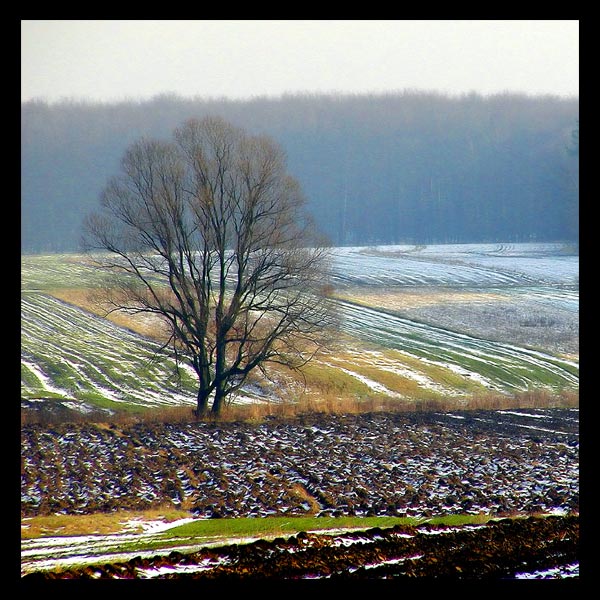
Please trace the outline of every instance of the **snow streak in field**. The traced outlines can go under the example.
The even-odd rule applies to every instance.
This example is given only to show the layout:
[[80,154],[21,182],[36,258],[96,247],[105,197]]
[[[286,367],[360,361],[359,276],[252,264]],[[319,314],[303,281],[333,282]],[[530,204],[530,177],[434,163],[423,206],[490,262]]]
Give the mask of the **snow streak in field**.
[[[76,536],[45,537],[21,541],[21,575],[34,570],[42,570],[81,564],[102,562],[113,562],[129,560],[137,556],[150,557],[157,555],[157,550],[148,549],[144,550],[139,549],[126,552],[121,549],[131,543],[144,544],[156,534],[194,519],[183,519],[172,523],[161,523],[162,528],[155,528],[139,533],[121,533],[102,535],[97,534]],[[204,547],[222,544],[223,540],[211,542],[187,544],[182,538],[171,540],[167,537],[161,537],[161,543],[168,547],[170,551],[192,551]]]
[[84,256],[67,254],[59,255],[54,254],[45,256],[21,256],[21,276],[24,289],[37,290],[49,288],[66,287],[79,288],[98,284],[101,279],[98,273],[85,261]]
[[188,402],[194,398],[193,387],[188,379],[187,391],[178,389],[173,373],[174,363],[168,360],[156,361],[158,345],[108,321],[42,294],[31,293],[23,295],[21,303],[22,329],[22,369],[26,370],[22,377],[22,397],[50,396],[66,398],[93,399],[103,398],[116,403],[124,402],[145,405]]
[[398,350],[427,362],[448,368],[476,379],[488,386],[504,389],[526,389],[533,386],[574,386],[578,384],[578,364],[531,350],[476,338],[408,320],[372,309],[343,302],[339,302],[344,317],[342,327],[344,331],[359,338]]
[[414,286],[437,285],[468,286],[565,285],[574,285],[578,282],[579,266],[578,256],[560,256],[561,246],[554,244],[516,244],[508,246],[493,244],[466,244],[462,245],[435,245],[415,248],[408,246],[385,246],[369,248],[335,248],[334,253],[334,281],[341,285],[369,285]]
[[[354,290],[350,297],[360,298],[360,293],[401,293],[403,289],[434,295],[442,288],[495,295],[477,312],[468,310],[468,306],[439,303],[421,307],[401,318],[379,309],[340,302],[343,320],[342,329],[351,335],[397,351],[396,356],[374,356],[361,347],[353,356],[327,356],[327,364],[362,382],[373,391],[394,397],[426,390],[448,395],[462,394],[482,386],[507,391],[538,387],[578,387],[578,362],[559,359],[548,353],[528,350],[515,344],[533,346],[575,357],[574,332],[578,330],[578,257],[565,255],[560,244],[467,244],[417,247],[391,246],[333,249],[333,281],[341,288],[349,285]],[[79,255],[57,255],[22,258],[22,395],[24,399],[55,398],[79,403],[79,408],[108,402],[147,405],[192,402],[195,395],[195,376],[182,368],[182,384],[178,387],[171,359],[156,360],[156,343],[43,293],[43,289],[90,286],[98,282],[99,274]],[[264,400],[264,394],[245,389],[237,402]],[[503,327],[504,336],[495,335],[494,327]],[[527,328],[519,326],[519,320],[531,321]],[[551,346],[545,336],[554,336],[555,346]],[[500,339],[506,343],[490,341],[483,338]]]
[[[324,365],[340,370],[365,384],[370,389],[375,392],[398,398],[409,396],[390,389],[376,380],[365,376],[347,367],[349,366],[359,370],[366,366],[375,369],[375,378],[380,371],[383,377],[386,373],[390,373],[408,382],[410,387],[410,382],[416,384],[420,389],[434,392],[449,396],[454,396],[462,392],[436,381],[424,372],[413,366],[405,366],[399,361],[400,357],[386,356],[383,352],[363,349],[359,350],[345,349],[341,359],[334,355],[330,356],[327,361],[323,361]],[[339,366],[345,364],[346,368]]]

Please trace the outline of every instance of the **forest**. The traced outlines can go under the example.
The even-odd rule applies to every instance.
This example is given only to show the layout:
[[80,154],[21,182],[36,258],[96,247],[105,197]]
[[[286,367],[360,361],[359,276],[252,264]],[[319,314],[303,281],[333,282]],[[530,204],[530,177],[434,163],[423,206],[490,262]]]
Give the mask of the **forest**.
[[21,247],[23,254],[79,251],[82,219],[96,207],[107,178],[117,173],[125,148],[142,137],[168,139],[173,129],[191,117],[219,116],[256,134],[267,134],[282,146],[287,156],[289,172],[300,182],[317,225],[336,246],[359,245],[547,241],[578,242],[579,99],[515,94],[449,96],[431,92],[406,91],[375,95],[297,94],[244,100],[189,98],[166,94],[149,99],[102,103],[67,99],[53,104],[39,99],[21,103]]

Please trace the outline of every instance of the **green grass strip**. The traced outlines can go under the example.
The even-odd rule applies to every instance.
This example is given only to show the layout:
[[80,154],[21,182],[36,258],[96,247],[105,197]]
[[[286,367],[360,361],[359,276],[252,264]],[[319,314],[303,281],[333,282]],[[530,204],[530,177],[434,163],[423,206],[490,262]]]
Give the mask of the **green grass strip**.
[[344,529],[348,528],[367,529],[376,527],[387,528],[397,525],[415,525],[427,522],[449,525],[459,525],[486,522],[491,517],[487,515],[451,515],[430,519],[407,517],[280,517],[216,519],[197,520],[170,529],[160,535],[171,538],[177,537],[188,538],[208,538],[273,537],[294,535],[302,531],[308,532],[315,531]]

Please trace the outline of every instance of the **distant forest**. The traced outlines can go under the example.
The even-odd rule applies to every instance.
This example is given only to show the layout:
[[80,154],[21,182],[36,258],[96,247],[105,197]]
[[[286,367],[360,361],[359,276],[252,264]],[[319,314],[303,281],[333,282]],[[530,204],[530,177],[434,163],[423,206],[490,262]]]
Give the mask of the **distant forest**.
[[189,118],[215,114],[254,133],[266,133],[280,143],[287,153],[289,171],[301,184],[315,220],[334,245],[408,244],[543,241],[578,242],[578,171],[579,99],[508,94],[485,96],[474,94],[452,97],[434,93],[406,92],[372,95],[288,95],[239,101],[224,99],[188,99],[166,94],[148,100],[111,103],[30,101],[22,104],[21,183],[21,226],[22,252],[29,253],[78,251],[82,218],[97,206],[101,190],[109,177],[119,170],[120,159],[128,145],[143,136],[169,139],[174,128]]

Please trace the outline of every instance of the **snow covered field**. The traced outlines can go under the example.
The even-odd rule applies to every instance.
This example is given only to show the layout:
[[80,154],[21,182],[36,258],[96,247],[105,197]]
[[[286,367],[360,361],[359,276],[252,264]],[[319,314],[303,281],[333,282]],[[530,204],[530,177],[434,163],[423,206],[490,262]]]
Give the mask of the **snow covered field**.
[[[308,532],[272,539],[227,539],[227,545],[206,544],[199,547],[174,548],[169,554],[148,552],[108,555],[100,553],[109,541],[101,538],[89,544],[86,554],[67,558],[37,562],[30,576],[38,579],[176,579],[180,578],[233,580],[297,579],[391,579],[423,577],[443,577],[446,582],[453,580],[560,579],[579,577],[579,566],[577,550],[579,535],[579,517],[550,515],[542,518],[490,521],[480,525],[448,526],[425,523],[416,526],[398,524],[392,527],[342,531]],[[552,554],[552,560],[547,558],[548,549]]]
[[[416,247],[396,246],[333,249],[333,282],[342,317],[342,331],[354,341],[316,362],[358,382],[364,391],[362,397],[371,393],[395,398],[414,399],[444,395],[463,395],[486,391],[511,392],[534,388],[561,389],[578,387],[578,280],[579,260],[560,244],[477,244]],[[124,405],[148,406],[194,404],[194,375],[184,368],[177,379],[172,360],[157,360],[157,343],[54,297],[56,290],[89,287],[99,280],[81,255],[23,256],[22,261],[22,398],[27,406],[53,399],[85,411],[95,407],[109,410]],[[277,400],[277,389],[268,394],[255,386],[243,391],[239,401]]]
[[532,244],[459,244],[455,245],[348,247],[334,249],[334,279],[339,285],[414,286],[434,285],[463,286],[481,286],[485,287],[525,285],[576,285],[579,277],[579,256],[566,254],[566,249],[560,244]]
[[94,404],[114,406],[124,402],[145,405],[190,402],[190,393],[193,400],[193,384],[189,375],[184,381],[185,394],[177,388],[174,372],[174,363],[154,360],[159,345],[106,320],[60,301],[47,294],[30,293],[24,295],[21,303],[22,325],[22,394],[24,398],[49,397],[70,400],[83,406]]

